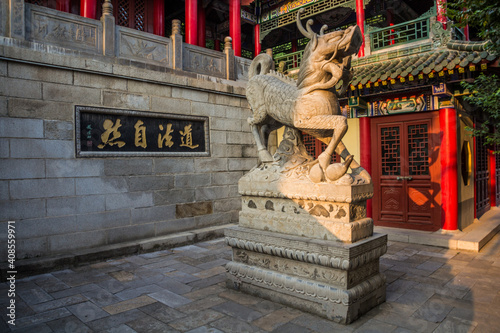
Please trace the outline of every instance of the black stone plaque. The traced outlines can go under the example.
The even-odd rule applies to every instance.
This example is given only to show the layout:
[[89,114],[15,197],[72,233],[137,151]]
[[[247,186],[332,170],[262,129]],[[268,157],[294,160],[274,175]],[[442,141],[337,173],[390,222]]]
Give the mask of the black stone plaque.
[[169,114],[82,106],[75,106],[76,131],[76,149],[78,157],[125,156],[209,156],[209,142],[208,117]]

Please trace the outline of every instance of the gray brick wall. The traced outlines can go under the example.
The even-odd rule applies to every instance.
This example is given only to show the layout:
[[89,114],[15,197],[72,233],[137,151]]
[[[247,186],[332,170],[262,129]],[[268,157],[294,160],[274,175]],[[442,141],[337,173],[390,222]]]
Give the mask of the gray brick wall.
[[[236,222],[241,205],[237,189],[238,179],[258,162],[246,119],[250,116],[243,89],[209,81],[144,70],[90,60],[85,64],[90,73],[63,68],[72,64],[73,60],[61,56],[51,55],[52,67],[5,60],[0,62],[0,236],[5,237],[7,220],[16,220],[18,258],[41,256],[152,237],[204,227]],[[117,158],[75,158],[75,105],[84,105],[202,116],[209,116],[211,157],[139,157]],[[175,83],[174,86],[164,85],[164,81]],[[111,73],[123,75],[115,78]],[[27,60],[34,54],[26,54]],[[239,94],[225,94],[235,91]]]

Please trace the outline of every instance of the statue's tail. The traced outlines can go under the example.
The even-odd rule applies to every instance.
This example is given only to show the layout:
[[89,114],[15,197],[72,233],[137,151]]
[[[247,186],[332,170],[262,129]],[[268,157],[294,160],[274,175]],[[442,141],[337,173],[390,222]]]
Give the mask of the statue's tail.
[[249,78],[251,78],[256,75],[264,75],[268,73],[275,68],[274,62],[272,58],[272,57],[265,53],[262,53],[255,57],[252,62],[249,69]]

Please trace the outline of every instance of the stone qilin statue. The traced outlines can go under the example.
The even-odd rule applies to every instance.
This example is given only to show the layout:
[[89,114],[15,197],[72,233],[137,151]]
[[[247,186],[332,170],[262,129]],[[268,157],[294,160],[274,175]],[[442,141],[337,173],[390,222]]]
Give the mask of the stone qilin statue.
[[[341,141],[347,130],[347,118],[341,115],[338,99],[345,91],[351,79],[350,60],[360,47],[362,39],[358,26],[346,30],[325,33],[327,27],[323,26],[318,35],[312,31],[312,20],[308,21],[305,28],[300,24],[301,9],[296,17],[300,31],[310,39],[304,53],[297,82],[273,71],[273,59],[265,54],[258,55],[250,65],[247,97],[253,112],[249,122],[256,141],[261,163],[240,178],[237,187],[243,201],[238,225],[225,229],[226,242],[233,250],[232,261],[227,264],[228,287],[321,316],[347,325],[385,300],[385,277],[379,270],[379,258],[386,252],[387,236],[373,232],[373,220],[367,216],[366,201],[374,195],[370,175],[353,159]],[[302,141],[302,131],[326,143],[326,149],[315,159],[309,155]],[[282,141],[273,157],[266,148],[270,131],[284,125],[285,129]],[[334,151],[344,159],[343,163],[330,163]],[[334,87],[343,84],[338,93]],[[346,173],[350,167],[353,173]]]
[[[255,138],[261,162],[266,163],[279,161],[287,171],[291,168],[300,168],[301,172],[313,182],[334,182],[342,178],[342,183],[371,183],[370,175],[353,159],[341,141],[347,130],[347,118],[341,115],[338,97],[344,94],[352,77],[350,66],[352,55],[357,53],[362,43],[362,36],[358,26],[349,27],[344,31],[323,32],[328,28],[325,24],[321,29],[319,35],[312,31],[312,20],[307,21],[306,28],[301,25],[300,16],[304,9],[300,9],[297,15],[297,25],[302,34],[311,39],[305,49],[297,80],[290,79],[274,71],[274,62],[268,54],[260,54],[254,59],[249,70],[249,79],[246,95],[254,115],[248,120]],[[284,145],[290,146],[290,141],[285,139],[292,136],[297,145],[293,154],[286,153],[286,147],[281,147],[274,159],[266,148],[269,132],[284,125],[290,128],[285,133]],[[321,153],[317,160],[312,160],[302,148],[299,131],[307,133],[327,144],[327,148]],[[344,159],[343,163],[329,164],[334,151]],[[342,89],[338,93],[334,87],[342,80]],[[349,166],[353,174],[345,176]],[[295,155],[291,166],[290,155]]]

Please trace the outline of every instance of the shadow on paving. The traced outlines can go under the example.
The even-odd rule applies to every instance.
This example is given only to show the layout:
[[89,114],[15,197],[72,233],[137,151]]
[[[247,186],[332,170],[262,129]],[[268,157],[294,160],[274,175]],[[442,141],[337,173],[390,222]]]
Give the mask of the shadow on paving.
[[[6,308],[9,298],[2,296],[0,303],[3,310],[0,332],[124,332],[304,332],[493,332],[498,330],[500,298],[500,235],[496,235],[478,254],[407,243],[389,242],[388,251],[380,260],[381,269],[387,277],[387,301],[347,327],[276,303],[225,288],[225,265],[231,258],[230,248],[220,239],[179,248],[106,261],[91,265],[34,276],[16,281],[16,326],[7,325]],[[7,296],[7,283],[1,283],[0,294]]]

